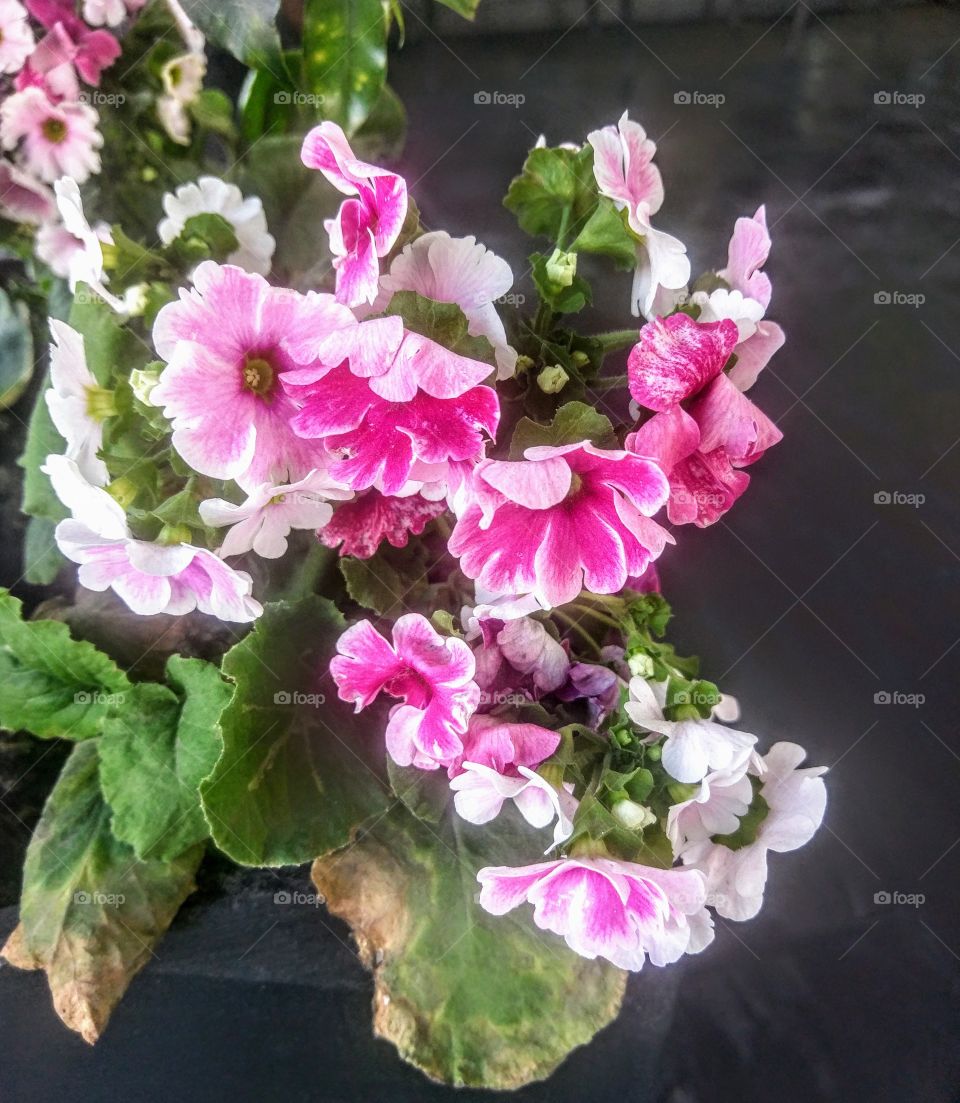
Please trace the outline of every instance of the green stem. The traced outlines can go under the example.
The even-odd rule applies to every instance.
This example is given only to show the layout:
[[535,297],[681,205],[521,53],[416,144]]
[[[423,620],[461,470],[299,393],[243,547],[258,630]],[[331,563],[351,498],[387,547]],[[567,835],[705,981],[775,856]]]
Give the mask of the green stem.
[[591,335],[591,340],[599,342],[605,354],[606,353],[633,346],[639,341],[639,329],[634,329],[618,330],[599,334]]
[[567,624],[569,628],[577,632],[589,645],[596,655],[601,655],[601,649],[597,643],[589,633],[581,626],[579,622],[564,612],[555,608],[552,612],[554,616],[558,618]]
[[573,607],[584,612],[584,614],[604,623],[618,631],[622,631],[622,624],[611,617],[588,605],[578,602],[573,605]]
[[628,382],[628,376],[624,374],[610,377],[603,377],[594,381],[590,385],[590,389],[601,392],[617,389],[626,386]]

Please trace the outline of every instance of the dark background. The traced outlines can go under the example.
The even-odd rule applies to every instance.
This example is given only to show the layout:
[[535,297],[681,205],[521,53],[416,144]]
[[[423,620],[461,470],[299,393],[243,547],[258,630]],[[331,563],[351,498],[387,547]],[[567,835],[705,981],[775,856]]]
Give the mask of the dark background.
[[[631,979],[623,1015],[547,1082],[519,1092],[521,1100],[604,1098],[677,1103],[861,1100],[946,1102],[960,1095],[960,930],[956,886],[960,862],[957,579],[960,544],[955,505],[960,452],[960,311],[960,114],[957,101],[960,16],[933,6],[828,17],[792,8],[780,21],[629,27],[604,3],[602,28],[587,17],[570,33],[453,37],[407,10],[414,40],[392,60],[391,78],[410,111],[410,136],[402,167],[430,227],[477,235],[524,273],[523,247],[499,199],[536,136],[578,141],[628,108],[657,141],[668,199],[657,223],[687,242],[695,272],[722,264],[734,218],[766,203],[774,241],[772,317],[786,328],[788,342],[751,394],[785,432],[785,441],[756,467],[750,492],[721,523],[705,531],[684,528],[661,564],[677,645],[701,653],[706,675],[741,698],[745,725],[766,745],[784,738],[806,745],[812,763],[829,765],[827,819],[812,844],[798,853],[772,857],[766,905],[757,920],[739,926],[720,921],[714,946],[668,970],[649,968]],[[237,873],[213,863],[147,969],[136,978],[95,1051],[61,1027],[52,1010],[43,976],[0,967],[0,1100],[51,1100],[441,1100],[453,1092],[431,1084],[370,1034],[371,982],[357,961],[346,928],[319,909],[273,904],[276,890],[307,887],[305,871]],[[13,927],[21,855],[59,753],[47,745],[31,761],[28,777],[0,795],[0,936]],[[596,328],[627,325],[627,278],[594,280]],[[520,107],[474,104],[478,90],[523,94]],[[15,454],[23,407],[3,417],[5,455]],[[677,104],[679,91],[723,94],[720,107]],[[16,580],[16,533],[8,527],[3,583]],[[874,102],[878,92],[924,95],[921,106]],[[878,902],[883,892],[924,894],[920,906]],[[925,297],[918,306],[875,301],[878,291]],[[880,493],[925,496],[917,506],[876,501]],[[882,703],[877,694],[923,695],[914,704]],[[15,477],[6,469],[0,494],[15,501]]]

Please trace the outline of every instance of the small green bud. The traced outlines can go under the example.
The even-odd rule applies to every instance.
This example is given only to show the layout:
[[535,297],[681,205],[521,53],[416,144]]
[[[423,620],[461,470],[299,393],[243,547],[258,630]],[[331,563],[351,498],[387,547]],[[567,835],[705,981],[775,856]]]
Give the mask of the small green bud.
[[546,273],[549,280],[560,287],[568,287],[572,285],[577,269],[577,254],[565,252],[556,247],[546,263]]
[[560,392],[569,380],[569,376],[561,365],[557,364],[542,369],[537,378],[537,384],[542,391],[547,394],[555,394]]
[[654,662],[650,656],[642,652],[637,652],[629,657],[627,661],[629,670],[633,676],[640,677],[647,679],[652,678],[655,672]]
[[434,626],[442,633],[448,635],[459,635],[455,626],[453,616],[448,610],[435,610],[432,614],[430,619]]
[[650,808],[629,799],[624,799],[617,802],[612,809],[612,813],[617,820],[630,830],[641,831],[648,826],[656,822],[657,818]]
[[700,784],[686,784],[675,782],[667,786],[668,791],[672,799],[676,803],[681,803],[688,800],[700,790]]
[[158,173],[154,167],[146,164],[141,170],[141,177],[144,182],[151,183],[157,179]]
[[534,359],[528,356],[522,354],[517,357],[516,366],[516,373],[519,374],[528,371],[536,365]]
[[646,753],[646,757],[647,761],[656,762],[660,761],[662,753],[660,745],[652,745],[647,748]]
[[138,493],[138,488],[130,479],[121,476],[108,484],[106,488],[109,495],[125,510],[129,507],[136,498]]
[[160,372],[155,369],[134,369],[130,374],[129,381],[135,397],[145,405],[152,405],[150,396],[153,390],[159,382]]
[[588,354],[581,350],[575,350],[572,354],[572,358],[576,366],[581,368],[590,363],[590,358]]
[[191,540],[192,534],[188,526],[180,524],[169,524],[163,526],[157,538],[158,542],[165,545],[174,545],[183,543],[187,543]]

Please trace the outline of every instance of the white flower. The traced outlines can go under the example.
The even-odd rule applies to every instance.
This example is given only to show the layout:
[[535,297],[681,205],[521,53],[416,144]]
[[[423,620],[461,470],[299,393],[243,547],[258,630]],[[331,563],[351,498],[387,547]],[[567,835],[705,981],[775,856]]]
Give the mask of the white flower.
[[454,803],[457,813],[468,822],[482,824],[494,819],[500,812],[505,801],[511,798],[524,819],[535,829],[545,828],[556,818],[551,849],[569,838],[573,830],[573,819],[578,803],[567,788],[558,791],[544,778],[529,767],[517,766],[518,776],[502,774],[487,765],[468,761],[462,763],[462,772],[450,780],[450,787],[455,792]]
[[739,825],[739,818],[747,813],[753,798],[753,790],[745,765],[735,771],[717,771],[709,774],[703,779],[697,792],[688,799],[671,807],[667,816],[666,833],[672,844],[675,858],[691,845],[701,842],[717,834],[723,835],[735,833]]
[[702,309],[698,321],[707,323],[728,319],[734,321],[738,328],[738,343],[745,341],[757,331],[757,325],[763,318],[765,311],[763,305],[756,300],[743,295],[742,291],[719,288],[708,294],[702,291],[694,292],[690,298],[691,302]]
[[191,121],[187,108],[195,101],[201,90],[206,72],[206,56],[201,52],[189,52],[170,59],[160,71],[164,92],[157,100],[158,117],[164,129],[173,141],[182,145],[189,145],[191,130]]
[[757,737],[702,718],[694,718],[671,721],[664,718],[665,683],[652,683],[636,676],[630,683],[631,699],[625,705],[626,712],[637,725],[647,730],[667,737],[663,747],[662,760],[664,767],[673,778],[683,783],[700,782],[709,771],[735,771],[746,764]]
[[649,318],[656,313],[655,302],[661,289],[669,293],[680,293],[687,285],[690,278],[690,264],[685,245],[674,236],[648,225],[643,229],[643,244],[639,250],[631,294],[631,310],[634,315]]
[[261,275],[269,274],[276,240],[269,234],[261,200],[254,196],[244,198],[239,188],[214,176],[202,176],[196,182],[183,185],[163,197],[163,205],[166,216],[158,226],[158,234],[163,244],[169,244],[177,238],[190,218],[200,214],[219,214],[233,227],[239,248],[227,258],[227,262]]
[[146,0],[84,0],[83,7],[83,17],[85,22],[92,26],[105,26],[115,27],[124,21],[129,13],[139,10],[144,4]]
[[332,508],[326,499],[345,500],[353,496],[352,491],[333,481],[321,472],[313,471],[296,483],[274,486],[266,483],[253,490],[243,504],[235,505],[222,499],[210,499],[200,503],[199,510],[204,523],[212,527],[231,526],[218,553],[222,557],[242,554],[250,550],[265,558],[280,558],[287,551],[287,537],[291,529],[320,529],[328,523],[332,515]]
[[109,478],[107,468],[97,454],[102,446],[102,419],[95,414],[94,405],[100,386],[87,365],[82,335],[64,322],[51,318],[50,327],[54,342],[50,347],[50,376],[52,387],[45,392],[45,399],[54,425],[67,442],[66,455],[75,461],[84,478],[97,487],[104,486]]
[[826,805],[826,789],[821,777],[826,767],[798,768],[805,757],[805,749],[793,743],[781,742],[774,745],[763,759],[764,780],[760,793],[769,808],[759,826],[755,842],[734,850],[708,839],[687,848],[681,857],[684,864],[701,870],[707,878],[709,901],[721,916],[738,921],[750,919],[757,914],[762,904],[767,872],[767,852],[783,853],[796,849],[808,842],[822,822]]
[[513,283],[513,273],[507,262],[477,242],[473,236],[454,238],[444,231],[434,231],[423,235],[403,249],[380,280],[381,293],[375,305],[377,311],[385,308],[393,292],[411,290],[429,299],[458,305],[467,317],[469,334],[489,339],[496,355],[498,379],[504,379],[514,375],[518,353],[507,342],[505,330],[494,303],[509,291]]

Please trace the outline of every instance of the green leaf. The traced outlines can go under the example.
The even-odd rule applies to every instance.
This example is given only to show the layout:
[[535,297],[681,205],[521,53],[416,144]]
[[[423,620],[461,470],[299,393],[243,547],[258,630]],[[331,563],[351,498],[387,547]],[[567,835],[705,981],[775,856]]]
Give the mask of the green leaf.
[[413,815],[428,823],[439,823],[451,801],[451,791],[445,769],[425,770],[410,766],[399,766],[387,755],[387,772],[393,792]]
[[540,298],[554,311],[560,313],[577,313],[593,300],[589,283],[579,275],[574,275],[570,284],[565,286],[550,277],[547,266],[549,258],[543,254],[535,253],[530,256],[531,274]]
[[96,1041],[133,976],[151,957],[153,947],[167,929],[183,901],[195,889],[193,878],[203,854],[202,846],[192,848],[172,862],[139,862],[129,847],[114,838],[109,828],[110,811],[102,797],[98,780],[98,756],[95,742],[76,746],[46,804],[27,852],[20,908],[20,924],[2,951],[14,966],[46,970],[55,1009],[65,1024],[91,1042]]
[[13,303],[4,291],[0,288],[0,410],[13,405],[23,393],[33,374],[34,364],[33,340],[30,325],[30,312],[23,302]]
[[327,668],[346,623],[331,602],[314,596],[295,604],[282,602],[267,606],[255,629],[223,658],[222,672],[236,683],[235,695],[219,719],[224,748],[213,772],[201,785],[203,808],[216,845],[239,864],[273,866],[299,864],[349,841],[359,824],[387,808],[387,792],[369,759],[382,759],[383,719],[375,709],[355,718],[352,708],[339,701]]
[[593,150],[588,145],[578,151],[561,148],[535,148],[529,154],[524,164],[522,174],[513,179],[503,204],[515,214],[522,229],[532,236],[544,236],[561,245],[561,239],[567,232],[577,236],[586,224],[597,204],[597,192],[593,172]]
[[168,253],[178,265],[188,269],[206,259],[214,259],[222,263],[238,248],[238,241],[234,227],[219,213],[201,213],[187,219],[179,235],[168,247]]
[[214,44],[226,50],[249,67],[282,71],[279,65],[280,41],[275,21],[280,7],[280,0],[218,0],[214,5],[207,0],[181,0],[184,8],[195,23]]
[[388,315],[401,315],[407,328],[429,338],[446,348],[463,356],[495,366],[496,362],[494,349],[486,337],[471,336],[468,331],[469,323],[463,311],[457,304],[433,301],[409,290],[394,292],[384,313]]
[[339,563],[349,596],[361,606],[387,618],[394,618],[409,609],[414,603],[421,587],[419,579],[411,585],[411,580],[391,563],[385,553],[379,552],[372,557],[364,560],[348,557],[340,558]]
[[469,20],[473,20],[481,0],[439,0],[440,3]]
[[67,517],[67,512],[55,494],[49,479],[40,469],[49,454],[62,454],[65,449],[65,441],[54,426],[44,397],[49,385],[49,374],[37,394],[29,421],[24,452],[17,461],[24,471],[23,494],[21,504],[21,511],[31,517],[40,517],[55,522]]
[[438,831],[398,807],[349,848],[317,860],[312,877],[331,911],[351,924],[364,962],[374,972],[374,1031],[397,1046],[401,1056],[431,1077],[458,1086],[510,1089],[548,1076],[573,1048],[586,1042],[616,1015],[622,998],[625,974],[604,962],[583,959],[569,950],[556,936],[536,929],[527,906],[500,918],[487,914],[476,902],[476,872],[483,866],[513,864],[532,851],[530,830],[517,816],[505,811],[494,821],[478,828],[452,816]]
[[[397,159],[402,152],[407,130],[407,115],[402,102],[392,88],[385,84],[376,103],[364,122],[352,137],[351,145],[357,156],[373,164],[379,164]],[[408,197],[408,209],[413,206],[412,198]]]
[[100,742],[101,787],[112,812],[112,829],[117,838],[131,846],[138,858],[169,861],[208,837],[209,830],[200,805],[199,784],[215,767],[221,749],[215,726],[232,693],[216,666],[202,661],[174,656],[168,662],[167,675],[181,696],[164,686],[150,683],[136,684],[118,707],[110,710]]
[[54,534],[56,524],[47,518],[34,516],[29,518],[26,527],[23,555],[23,577],[27,582],[38,585],[47,585],[53,581],[63,566],[68,562],[56,546]]
[[235,129],[233,119],[233,103],[220,89],[202,89],[189,106],[190,113],[197,125],[206,130],[211,131],[229,139],[235,138]]
[[382,0],[306,0],[304,11],[303,47],[305,81],[309,91],[322,97],[322,116],[340,124],[348,134],[354,133],[373,111],[384,86],[386,71],[387,14]]
[[638,242],[625,221],[625,214],[617,209],[614,203],[608,197],[601,197],[596,208],[571,246],[572,251],[605,255],[611,257],[620,268],[627,270],[635,268]]
[[617,446],[609,418],[582,402],[568,402],[558,410],[552,422],[547,426],[523,417],[517,424],[511,443],[509,455],[512,460],[522,459],[524,451],[529,447],[547,445],[556,446],[588,440],[599,446]]
[[78,742],[99,735],[108,707],[119,702],[130,687],[125,674],[107,657],[89,643],[72,639],[65,624],[50,620],[24,621],[21,617],[21,603],[4,589],[0,592],[0,726],[12,731],[26,730],[41,738],[67,738]]

